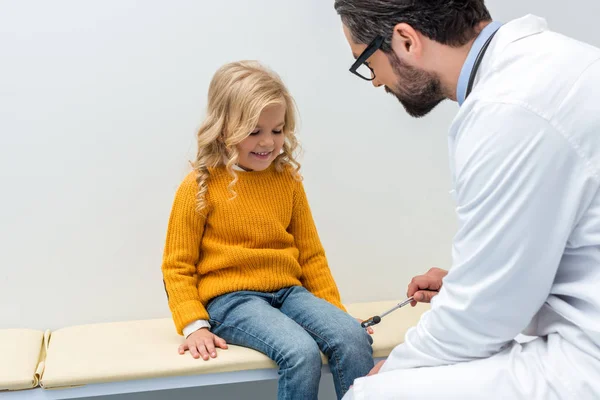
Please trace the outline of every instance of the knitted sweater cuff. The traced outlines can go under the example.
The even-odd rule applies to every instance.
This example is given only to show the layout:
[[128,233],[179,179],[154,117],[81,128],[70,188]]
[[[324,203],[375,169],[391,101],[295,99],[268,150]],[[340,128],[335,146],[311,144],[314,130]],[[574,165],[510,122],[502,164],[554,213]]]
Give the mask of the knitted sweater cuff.
[[178,334],[183,335],[183,329],[190,323],[196,320],[208,320],[209,316],[206,309],[200,301],[192,300],[177,305],[172,311],[173,317],[176,327]]

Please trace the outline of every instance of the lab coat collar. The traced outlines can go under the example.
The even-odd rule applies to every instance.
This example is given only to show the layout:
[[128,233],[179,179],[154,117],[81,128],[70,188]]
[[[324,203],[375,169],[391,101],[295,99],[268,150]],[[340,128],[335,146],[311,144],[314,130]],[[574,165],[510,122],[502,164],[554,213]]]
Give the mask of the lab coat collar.
[[[511,21],[503,25],[497,22],[494,22],[485,27],[475,41],[462,69],[457,86],[457,99],[460,106],[464,103],[467,86],[475,60],[479,52],[486,41],[493,32],[499,29],[488,49],[486,54],[500,52],[509,44],[526,37],[540,33],[548,29],[547,23],[545,19],[530,14],[525,16]],[[476,75],[481,76],[481,70],[485,69],[485,64],[490,65],[484,56],[484,61]]]
[[462,105],[465,99],[469,81],[477,58],[488,39],[503,25],[499,22],[494,21],[486,26],[480,33],[473,43],[466,60],[462,68],[457,85],[457,98],[459,105]]

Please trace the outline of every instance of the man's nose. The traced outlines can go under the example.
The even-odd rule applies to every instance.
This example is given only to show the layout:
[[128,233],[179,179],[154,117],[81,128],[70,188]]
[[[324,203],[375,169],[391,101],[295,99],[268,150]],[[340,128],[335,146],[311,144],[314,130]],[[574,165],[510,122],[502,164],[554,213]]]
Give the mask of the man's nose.
[[383,84],[376,78],[372,80],[372,83],[375,88],[377,88],[383,86]]

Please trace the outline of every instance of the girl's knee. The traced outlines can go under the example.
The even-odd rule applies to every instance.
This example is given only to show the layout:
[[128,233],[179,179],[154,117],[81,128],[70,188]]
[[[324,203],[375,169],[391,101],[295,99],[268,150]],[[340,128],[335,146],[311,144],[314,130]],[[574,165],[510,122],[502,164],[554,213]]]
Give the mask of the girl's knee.
[[339,351],[356,354],[364,351],[371,353],[373,340],[370,334],[367,333],[365,329],[358,324],[353,324],[339,329],[338,332],[333,339],[332,345]]
[[304,340],[294,341],[291,337],[290,339],[291,345],[282,356],[289,368],[298,367],[302,366],[304,368],[318,368],[320,370],[322,364],[321,353],[317,343],[309,337],[308,340]]

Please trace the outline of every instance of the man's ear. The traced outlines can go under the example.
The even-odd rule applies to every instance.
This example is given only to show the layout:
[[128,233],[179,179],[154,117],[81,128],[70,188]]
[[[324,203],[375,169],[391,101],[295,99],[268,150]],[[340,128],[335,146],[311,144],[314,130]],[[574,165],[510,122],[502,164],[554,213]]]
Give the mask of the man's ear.
[[417,59],[421,57],[422,53],[422,47],[423,45],[421,36],[413,27],[406,23],[399,23],[394,27],[391,44],[393,50],[399,58],[404,60],[411,59]]

